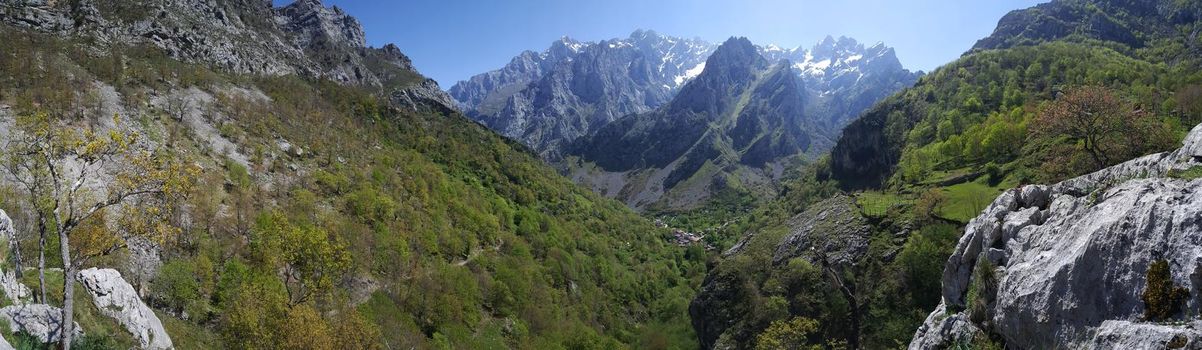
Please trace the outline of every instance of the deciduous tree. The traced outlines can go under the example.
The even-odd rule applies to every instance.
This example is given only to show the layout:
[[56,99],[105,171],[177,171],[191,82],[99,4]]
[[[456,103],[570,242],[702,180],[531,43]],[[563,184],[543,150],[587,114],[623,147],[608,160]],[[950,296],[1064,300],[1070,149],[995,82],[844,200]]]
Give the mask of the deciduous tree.
[[[103,227],[104,212],[111,207],[129,205],[132,200],[143,197],[169,198],[186,192],[196,171],[171,160],[165,155],[152,153],[145,144],[139,143],[135,133],[123,130],[119,118],[113,117],[115,128],[104,130],[85,125],[70,125],[43,112],[18,117],[13,141],[8,145],[7,167],[14,180],[28,193],[41,235],[40,275],[44,276],[44,260],[46,235],[53,232],[59,239],[64,275],[64,300],[61,344],[63,348],[70,348],[72,333],[65,328],[73,324],[73,293],[75,277],[81,262],[89,257],[106,254],[121,243]],[[167,236],[171,230],[162,224],[146,222],[156,236]],[[141,208],[151,217],[161,210],[156,205]],[[79,239],[79,244],[72,244],[72,238]]]
[[1043,107],[1033,124],[1036,136],[1053,139],[1063,137],[1076,144],[1093,162],[1093,170],[1097,170],[1148,151],[1165,147],[1167,137],[1164,125],[1151,115],[1119,97],[1115,92],[1105,87],[1097,86],[1084,86],[1067,90],[1054,101]]

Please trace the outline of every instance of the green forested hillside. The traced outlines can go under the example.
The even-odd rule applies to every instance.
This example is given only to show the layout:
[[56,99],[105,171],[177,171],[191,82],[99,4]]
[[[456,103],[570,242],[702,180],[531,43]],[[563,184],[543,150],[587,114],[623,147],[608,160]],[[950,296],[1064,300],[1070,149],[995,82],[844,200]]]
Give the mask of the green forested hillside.
[[[155,48],[110,46],[7,29],[0,59],[0,103],[11,107],[0,120],[47,112],[63,127],[89,128],[103,125],[102,111],[115,111],[161,155],[201,167],[196,191],[171,204],[179,210],[169,223],[181,230],[162,245],[163,266],[144,280],[132,279],[159,314],[179,348],[541,348],[696,348],[685,307],[705,270],[703,251],[667,245],[667,234],[620,204],[573,185],[526,150],[455,113],[446,114],[437,108],[394,108],[383,89],[351,87],[296,76],[264,77],[241,76],[172,60]],[[123,249],[88,263],[117,268],[133,279],[131,252]],[[25,200],[10,183],[0,198],[0,207],[15,215],[25,209]],[[119,328],[103,326],[97,318],[81,318],[85,330],[97,338],[120,339]],[[36,256],[37,238],[22,215],[16,215],[26,257]],[[230,141],[228,150],[214,147],[216,139]],[[108,226],[117,231],[118,212],[113,212]]]
[[[1173,148],[1185,131],[1202,121],[1198,92],[1202,77],[1197,1],[1116,2],[1104,1],[1055,1],[1032,9],[1016,11],[1002,20],[996,33],[961,58],[925,75],[912,87],[882,101],[846,128],[830,156],[802,170],[775,203],[762,207],[727,230],[746,235],[710,273],[689,310],[704,347],[765,348],[766,344],[800,344],[881,348],[904,346],[931,310],[939,303],[943,265],[967,222],[1004,190],[1031,183],[1052,183],[1141,155]],[[1064,97],[1097,90],[1122,122],[1140,126],[1094,139],[1078,137],[1047,122],[1066,104]],[[971,348],[1004,347],[988,334],[979,334]],[[837,224],[859,216],[868,222],[868,229],[859,232]],[[822,236],[852,237],[863,246],[827,243]],[[837,193],[852,195],[854,207],[828,197]],[[1110,28],[1122,28],[1128,40],[1118,41]],[[1099,165],[1089,152],[1099,149],[1106,153]],[[818,232],[805,220],[818,217]]]

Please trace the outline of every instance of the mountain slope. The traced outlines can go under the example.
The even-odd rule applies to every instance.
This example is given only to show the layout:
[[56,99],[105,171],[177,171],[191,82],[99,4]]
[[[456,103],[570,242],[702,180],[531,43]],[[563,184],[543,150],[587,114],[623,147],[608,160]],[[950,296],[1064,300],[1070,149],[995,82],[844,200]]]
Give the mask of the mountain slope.
[[[903,69],[890,48],[880,44],[867,48],[850,38],[829,38],[810,49],[783,50],[774,46],[759,47],[749,44],[736,50],[716,51],[704,65],[705,69],[682,88],[672,101],[655,112],[621,119],[580,140],[572,152],[579,162],[568,166],[572,178],[608,196],[620,199],[637,208],[655,207],[672,211],[695,208],[719,193],[752,193],[765,197],[775,194],[777,182],[788,165],[822,153],[831,147],[834,136],[863,109],[891,92],[909,85],[919,75]],[[727,41],[722,47],[744,43]]]
[[[704,71],[686,84],[672,101],[655,112],[629,116],[609,124],[575,144],[572,155],[578,155],[581,163],[571,176],[609,196],[619,197],[638,209],[665,199],[670,207],[688,207],[702,202],[704,198],[724,188],[751,186],[765,194],[774,176],[772,167],[821,146],[811,147],[812,143],[830,142],[821,138],[830,133],[808,122],[804,117],[804,89],[801,81],[786,61],[771,63],[757,53],[757,48],[744,38],[733,38],[720,46],[706,62]],[[616,187],[597,188],[609,184],[600,182],[613,177],[622,178]]]
[[880,43],[867,47],[853,39],[845,37],[835,38],[828,36],[808,50],[799,47],[791,50],[781,49],[770,45],[761,49],[761,53],[771,61],[789,59],[805,82],[809,99],[807,108],[811,115],[824,117],[819,120],[830,128],[839,129],[855,118],[863,111],[894,92],[912,85],[922,73],[909,71],[903,68],[893,49]]
[[549,159],[558,159],[565,145],[601,126],[627,114],[647,112],[668,101],[679,86],[697,71],[713,46],[701,41],[663,36],[652,31],[638,30],[628,38],[607,40],[594,43],[579,43],[566,38],[557,41],[543,53],[524,52],[500,70],[482,74],[453,86],[449,91],[466,109],[469,116],[510,138],[521,141]]
[[[845,136],[832,152],[832,172],[849,186],[878,186],[896,173],[905,147],[927,145],[970,130],[969,126],[983,122],[989,111],[1006,112],[1023,104],[1050,99],[1061,88],[1083,85],[1105,85],[1144,90],[1137,97],[1141,104],[1155,107],[1160,114],[1177,114],[1176,107],[1168,104],[1169,96],[1198,82],[1198,69],[1202,64],[1197,55],[1202,33],[1197,28],[1201,5],[1195,2],[1158,1],[1147,3],[1096,1],[1055,1],[1030,9],[1017,11],[1003,18],[994,34],[984,39],[952,68],[946,67],[920,81],[917,87],[878,106],[845,129]],[[1113,36],[1097,29],[1105,27],[1082,21],[1083,12],[1089,17],[1120,21],[1125,30],[1139,33],[1138,40],[1109,41]],[[951,128],[937,130],[941,121],[956,118]],[[975,91],[958,88],[957,83],[968,83]],[[1048,23],[1057,23],[1048,32],[1040,31]],[[971,110],[952,111],[955,107],[971,105]],[[1186,20],[1175,28],[1163,24]],[[1072,55],[1080,55],[1085,58],[1067,59]],[[965,159],[979,165],[980,159]]]
[[[45,111],[63,128],[121,128],[135,134],[158,155],[202,168],[196,192],[168,205],[180,215],[161,220],[180,232],[162,244],[126,244],[116,253],[87,263],[117,268],[143,292],[179,348],[616,348],[668,343],[688,348],[693,341],[683,309],[704,266],[704,254],[666,244],[666,233],[620,204],[572,184],[525,150],[455,112],[433,82],[418,74],[397,47],[365,48],[356,21],[312,0],[277,9],[262,1],[157,1],[117,2],[84,0],[75,2],[5,2],[0,5],[0,35],[6,39],[0,62],[0,140],[8,141],[22,117]],[[25,258],[38,256],[36,228],[23,198],[6,179],[0,182],[0,206],[13,215]],[[120,342],[123,332],[97,317],[79,319],[95,342],[118,339],[114,348],[133,347]],[[113,211],[96,228],[125,234],[124,212]],[[128,124],[110,125],[113,114]]]
[[[1182,320],[1179,313],[1156,325],[1134,319],[1145,308],[1171,309],[1159,301],[1145,306],[1136,301],[1147,265],[1161,255],[1133,250],[1160,240],[1139,238],[1132,251],[1122,248],[1127,240],[1112,241],[1098,235],[1129,238],[1144,234],[1134,228],[1151,225],[1172,240],[1195,229],[1160,200],[1186,205],[1191,182],[1170,179],[1147,164],[1164,154],[1118,167],[1124,175],[1101,181],[1098,191],[1058,194],[1060,205],[1049,207],[1047,200],[1016,200],[1029,194],[1012,190],[1034,182],[1054,183],[1094,171],[1097,166],[1080,142],[1046,124],[1077,90],[1104,91],[1125,120],[1145,120],[1150,128],[1125,128],[1108,143],[1125,145],[1110,150],[1105,166],[1173,147],[1174,141],[1202,119],[1196,109],[1185,108],[1202,78],[1194,48],[1199,39],[1198,2],[1178,1],[1127,2],[1070,0],[1053,2],[1006,16],[996,32],[962,57],[926,75],[913,86],[882,100],[845,128],[829,158],[820,159],[783,185],[783,195],[726,230],[742,236],[708,275],[689,309],[702,344],[706,348],[753,348],[761,341],[790,341],[797,345],[891,348],[909,343],[914,349],[941,348],[1157,347],[1196,342],[1197,334],[1185,327],[1167,325]],[[1099,22],[1058,15],[1084,12],[1119,24],[1139,41],[1116,41]],[[1172,262],[1165,291],[1189,283],[1185,276],[1192,262]],[[781,330],[802,329],[806,339],[780,337]],[[1066,26],[1068,33],[1040,31],[1051,23]],[[1193,178],[1197,171],[1177,169],[1174,176]],[[1056,218],[1055,225],[1039,228],[1048,213]],[[1101,265],[1122,267],[1115,269],[1092,269]],[[1192,299],[1179,306],[1195,308]]]

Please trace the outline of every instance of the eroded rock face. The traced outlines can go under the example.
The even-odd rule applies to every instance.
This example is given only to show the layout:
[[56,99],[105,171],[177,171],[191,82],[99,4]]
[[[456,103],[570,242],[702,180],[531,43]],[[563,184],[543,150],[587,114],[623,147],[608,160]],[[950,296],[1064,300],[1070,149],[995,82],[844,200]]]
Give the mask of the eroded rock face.
[[[868,243],[872,232],[854,199],[847,196],[836,196],[813,205],[787,222],[788,233],[777,242],[770,242],[775,248],[771,262],[777,268],[787,268],[788,261],[796,258],[805,259],[816,265],[820,263],[819,254],[824,255],[832,265],[848,265],[864,259],[868,254]],[[741,276],[727,272],[720,267],[709,272],[697,295],[690,304],[689,311],[693,326],[698,335],[703,349],[733,349],[751,343],[754,336],[740,325],[749,319],[752,312],[744,302],[747,296]],[[753,234],[747,236],[723,255],[729,259],[741,254],[752,254],[745,250],[752,241],[768,239],[760,235]]]
[[[57,342],[60,338],[60,328],[62,324],[62,309],[44,304],[27,304],[8,306],[0,309],[0,317],[7,321],[11,332],[23,331],[33,336],[43,343]],[[76,323],[73,328],[75,340],[83,336],[82,328]]]
[[123,279],[117,270],[90,268],[79,272],[79,281],[84,288],[92,297],[94,304],[103,314],[116,320],[139,341],[141,347],[145,349],[169,349],[173,348],[172,342],[159,319],[149,307],[144,304],[132,286]]
[[817,251],[827,255],[832,264],[849,264],[859,260],[867,251],[871,229],[866,220],[860,213],[853,198],[845,196],[837,196],[817,205],[812,209],[791,219],[788,224],[791,229],[790,233],[779,245],[773,257],[773,264],[780,264],[804,254]]
[[391,44],[381,48],[368,48],[360,22],[337,7],[327,7],[319,0],[302,0],[276,9],[270,1],[250,0],[213,1],[205,0],[130,2],[115,6],[94,0],[62,1],[28,0],[0,0],[0,24],[57,35],[87,37],[102,43],[146,44],[160,48],[173,58],[183,61],[210,65],[239,74],[268,75],[297,75],[328,79],[347,85],[373,86],[408,91],[412,95],[426,95],[447,109],[455,109],[453,100],[432,81],[419,75],[407,58]]
[[1202,305],[1202,186],[1202,179],[1178,179],[1167,176],[1171,170],[1202,166],[1197,155],[1202,144],[1202,124],[1192,131],[1179,151],[1144,156],[1104,170],[1050,186],[1028,186],[1002,194],[981,215],[971,221],[944,270],[943,302],[916,334],[911,349],[927,349],[932,344],[949,344],[952,334],[930,331],[944,328],[947,319],[967,314],[963,311],[970,303],[968,290],[976,268],[990,264],[978,264],[979,259],[988,259],[996,269],[997,286],[995,303],[986,310],[990,331],[1001,336],[1009,346],[1020,348],[1123,348],[1134,344],[1136,348],[1148,348],[1152,344],[1198,344],[1196,325],[1162,325],[1143,322],[1144,303],[1141,298],[1149,265],[1158,260],[1168,260],[1174,284],[1188,288],[1192,293],[1185,305],[1186,315],[1196,315]]

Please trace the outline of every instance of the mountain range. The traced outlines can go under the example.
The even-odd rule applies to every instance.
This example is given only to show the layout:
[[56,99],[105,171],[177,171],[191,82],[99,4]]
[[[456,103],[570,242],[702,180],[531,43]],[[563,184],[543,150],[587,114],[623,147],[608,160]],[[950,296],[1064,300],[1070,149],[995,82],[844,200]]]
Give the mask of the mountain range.
[[567,144],[614,120],[629,114],[647,112],[667,102],[685,82],[700,72],[706,57],[713,51],[714,45],[698,40],[663,36],[655,32],[639,30],[627,38],[582,43],[565,37],[553,43],[550,48],[540,53],[528,51],[522,53],[501,69],[481,74],[451,86],[449,92],[470,117],[508,137],[528,145],[545,158],[558,159]]
[[[841,127],[878,100],[912,83],[920,74],[903,69],[893,50],[879,43],[868,48],[850,38],[828,37],[810,49],[782,49],[773,45],[756,46],[744,40],[746,61],[732,62],[715,56],[716,46],[696,39],[681,39],[639,29],[626,38],[584,44],[564,37],[542,53],[524,52],[502,69],[481,74],[453,86],[449,91],[470,116],[502,134],[523,143],[562,168],[573,179],[611,197],[619,199],[638,209],[654,205],[682,210],[703,204],[712,194],[726,188],[760,194],[772,193],[785,159],[803,160],[829,150]],[[732,129],[742,113],[761,122],[742,121],[737,140],[701,139],[706,123],[728,124]],[[761,62],[745,68],[757,72],[751,75],[725,76],[716,72],[733,68],[712,66]],[[688,86],[705,75],[708,82],[699,84],[728,84],[738,87],[713,93]],[[737,110],[711,104],[716,100],[740,99],[748,96],[756,101],[743,101]],[[654,143],[631,140],[637,138],[673,139],[667,149],[648,148]],[[704,118],[666,117],[679,114],[685,109],[710,115]],[[758,84],[759,78],[772,78],[754,94],[744,88]],[[711,143],[686,156],[685,150],[699,143]],[[672,190],[689,178],[689,189]],[[661,125],[654,130],[646,129],[655,122]],[[722,83],[723,78],[745,80]],[[705,174],[696,174],[708,162]],[[667,193],[675,199],[661,202]],[[742,110],[750,102],[754,108]],[[734,142],[734,147],[718,146]]]

